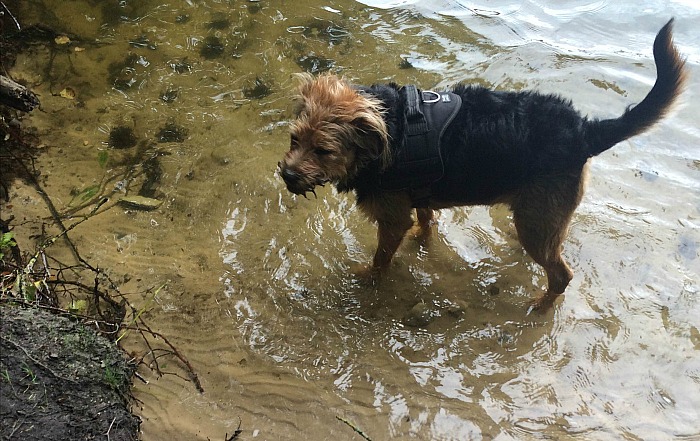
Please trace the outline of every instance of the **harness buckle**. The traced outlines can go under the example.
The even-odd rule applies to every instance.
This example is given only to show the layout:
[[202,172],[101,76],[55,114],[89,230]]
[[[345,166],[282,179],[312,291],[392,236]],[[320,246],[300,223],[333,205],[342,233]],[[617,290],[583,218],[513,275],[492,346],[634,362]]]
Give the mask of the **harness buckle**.
[[[439,93],[429,90],[425,90],[427,91],[422,91],[422,95],[421,100],[422,98],[423,103],[435,103],[441,101],[441,96]],[[426,98],[426,95],[430,96],[430,98]]]

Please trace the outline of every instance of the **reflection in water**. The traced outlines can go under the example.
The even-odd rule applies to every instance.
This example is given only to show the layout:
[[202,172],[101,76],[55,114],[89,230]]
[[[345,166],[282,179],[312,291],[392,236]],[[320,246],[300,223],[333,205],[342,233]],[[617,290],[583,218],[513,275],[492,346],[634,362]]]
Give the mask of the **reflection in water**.
[[[143,292],[145,286],[165,284],[151,319],[186,354],[203,380],[204,396],[174,376],[136,385],[136,395],[143,403],[144,439],[218,439],[241,423],[248,439],[359,439],[337,416],[349,420],[373,439],[663,439],[700,437],[700,398],[699,203],[700,199],[696,86],[690,85],[683,108],[652,132],[622,144],[593,162],[590,188],[576,216],[564,253],[577,275],[559,306],[544,315],[524,316],[525,304],[545,282],[543,274],[520,249],[507,211],[501,207],[456,209],[442,212],[429,247],[407,242],[399,251],[386,279],[379,286],[363,286],[351,271],[371,258],[376,232],[353,207],[353,198],[325,189],[309,200],[289,194],[274,170],[287,148],[295,72],[334,70],[359,83],[393,81],[431,87],[467,81],[500,88],[533,88],[570,97],[584,113],[602,117],[616,114],[645,95],[655,75],[650,49],[654,34],[670,15],[677,15],[676,40],[697,72],[699,41],[693,26],[700,14],[694,3],[645,1],[641,7],[607,2],[446,2],[412,2],[415,6],[387,9],[342,0],[330,2],[119,2],[105,6],[92,1],[55,2],[22,2],[24,21],[39,17],[48,24],[99,42],[78,53],[56,53],[48,78],[41,77],[51,57],[44,47],[18,60],[17,75],[39,85],[47,112],[32,114],[32,121],[54,146],[41,156],[49,189],[69,200],[70,190],[100,183],[104,173],[157,158],[158,179],[128,183],[118,190],[145,188],[165,204],[148,214],[113,210],[82,241],[97,252],[105,266],[124,272],[128,292]],[[80,107],[50,94],[68,85],[77,89]],[[124,148],[109,145],[111,128],[130,128]],[[159,133],[171,124],[182,135],[161,140]],[[99,150],[109,155],[106,171],[98,166]]]

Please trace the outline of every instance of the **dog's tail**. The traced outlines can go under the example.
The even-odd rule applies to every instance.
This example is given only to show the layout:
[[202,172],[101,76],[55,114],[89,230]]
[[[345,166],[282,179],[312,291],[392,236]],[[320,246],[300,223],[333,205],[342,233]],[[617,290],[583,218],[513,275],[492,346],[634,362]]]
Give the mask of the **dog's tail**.
[[630,106],[621,117],[614,119],[587,121],[585,128],[589,151],[589,156],[597,155],[626,139],[644,132],[657,122],[670,110],[683,88],[686,80],[685,60],[681,56],[673,43],[672,28],[674,19],[671,19],[658,33],[654,42],[653,51],[657,72],[657,79],[653,87],[646,97],[637,106]]

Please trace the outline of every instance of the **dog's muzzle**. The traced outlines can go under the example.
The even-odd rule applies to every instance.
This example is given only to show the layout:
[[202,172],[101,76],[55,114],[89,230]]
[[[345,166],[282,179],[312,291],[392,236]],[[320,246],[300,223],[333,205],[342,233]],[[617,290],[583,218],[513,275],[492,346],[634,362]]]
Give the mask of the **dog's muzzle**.
[[280,166],[280,174],[286,185],[289,191],[296,194],[301,194],[305,192],[309,188],[302,188],[302,182],[303,180],[300,174],[290,169]]
[[281,162],[277,165],[279,166],[279,173],[285,183],[287,188],[291,193],[306,196],[306,192],[310,192],[317,196],[313,188],[317,185],[323,185],[323,182],[309,182],[307,177],[296,171],[286,166],[285,162]]

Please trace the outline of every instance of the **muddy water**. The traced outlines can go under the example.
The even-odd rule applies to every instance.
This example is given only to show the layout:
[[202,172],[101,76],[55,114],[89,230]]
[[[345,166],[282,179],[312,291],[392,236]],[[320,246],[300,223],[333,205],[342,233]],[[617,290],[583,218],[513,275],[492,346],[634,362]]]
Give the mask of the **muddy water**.
[[[168,336],[198,371],[205,394],[174,374],[159,378],[142,368],[149,384],[135,383],[144,440],[221,439],[240,425],[242,439],[291,440],[344,440],[371,439],[479,440],[566,439],[697,439],[700,435],[700,135],[697,126],[700,9],[691,1],[648,1],[626,6],[611,2],[482,2],[460,7],[449,2],[390,3],[337,1],[253,2],[218,1],[62,2],[46,1],[20,2],[16,11],[25,26],[38,21],[71,37],[70,44],[35,43],[18,61],[13,75],[28,81],[41,96],[44,112],[34,112],[30,121],[45,142],[39,164],[47,190],[62,211],[71,210],[92,186],[111,193],[108,209],[72,233],[84,257],[108,269],[134,304],[145,309],[151,327]],[[388,80],[432,88],[462,80],[505,89],[533,88],[570,97],[583,113],[603,117],[615,116],[644,96],[656,78],[650,49],[655,33],[670,16],[677,16],[676,41],[687,56],[692,78],[680,109],[651,132],[622,143],[593,161],[588,193],[576,215],[564,254],[576,274],[565,296],[548,314],[525,316],[526,302],[546,284],[543,272],[520,249],[505,208],[464,208],[442,211],[430,246],[404,243],[386,279],[377,287],[363,286],[349,269],[372,258],[376,230],[362,219],[351,198],[326,188],[309,200],[288,194],[274,170],[286,147],[295,72],[331,69],[361,84]],[[140,194],[164,202],[157,210],[143,211],[112,204],[119,196]],[[40,202],[19,186],[12,192],[14,213],[30,213]],[[133,138],[109,138],[116,128],[133,130]],[[174,360],[162,361],[167,371],[183,373]],[[77,93],[73,100],[58,95],[67,86]],[[139,350],[139,338],[128,342]]]

